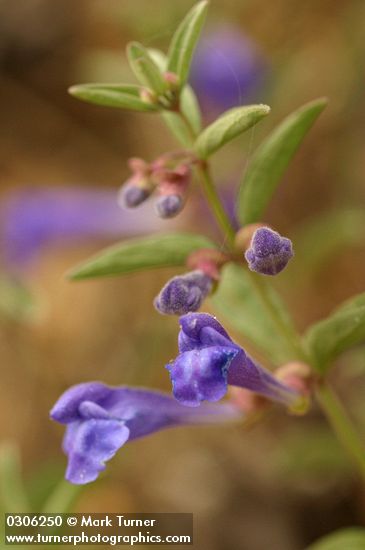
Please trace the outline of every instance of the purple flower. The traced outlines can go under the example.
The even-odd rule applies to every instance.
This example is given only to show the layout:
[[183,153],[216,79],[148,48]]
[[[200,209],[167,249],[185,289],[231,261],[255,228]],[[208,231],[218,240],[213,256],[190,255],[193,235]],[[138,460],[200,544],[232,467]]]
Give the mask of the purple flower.
[[212,278],[207,275],[201,270],[196,270],[180,276],[176,276],[169,280],[154,300],[154,304],[157,310],[162,314],[181,315],[193,311],[197,311],[206,297],[211,291],[213,284]]
[[224,329],[216,319],[207,313],[190,313],[180,318],[181,329],[179,335],[179,356],[167,366],[172,382],[174,395],[178,401],[187,406],[195,407],[205,400],[213,402],[220,400],[226,393],[228,385],[244,388],[291,407],[301,397],[299,393],[280,382],[269,372],[254,362],[241,347],[234,343]]
[[267,275],[275,275],[282,271],[294,254],[292,244],[290,239],[280,236],[280,234],[266,227],[263,227],[256,230],[252,238],[250,247],[245,253],[245,257],[248,263],[250,270]]
[[234,106],[249,102],[258,92],[263,85],[266,69],[265,64],[255,45],[239,28],[232,26],[224,26],[207,33],[200,42],[195,53],[192,67],[190,81],[199,98],[205,111],[217,114]]
[[198,411],[189,409],[179,404],[170,396],[159,392],[129,387],[111,387],[99,382],[91,382],[74,386],[65,392],[56,403],[50,413],[52,419],[67,426],[62,448],[68,457],[68,465],[65,478],[73,484],[84,484],[95,480],[105,468],[105,462],[111,459],[119,449],[128,441],[142,437],[159,430],[170,427],[188,424],[201,424],[215,422],[222,422],[239,418],[241,415],[235,407],[230,405],[207,405]]
[[49,188],[36,187],[21,189],[3,197],[1,208],[0,235],[5,265],[9,271],[22,272],[35,260],[46,246],[83,242],[94,239],[111,239],[125,236],[143,234],[163,227],[163,223],[156,219],[152,208],[142,206],[138,212],[122,211],[117,202],[117,191],[113,189],[102,190],[95,188],[75,187]]

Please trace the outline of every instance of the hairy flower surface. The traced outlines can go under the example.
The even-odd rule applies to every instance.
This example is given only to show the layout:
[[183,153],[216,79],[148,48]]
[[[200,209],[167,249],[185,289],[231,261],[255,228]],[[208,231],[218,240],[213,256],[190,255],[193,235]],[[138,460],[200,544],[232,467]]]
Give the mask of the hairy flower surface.
[[191,313],[180,317],[180,324],[181,328],[178,341],[180,353],[174,361],[167,365],[172,382],[174,395],[182,404],[195,407],[205,400],[213,402],[219,400],[226,394],[228,385],[242,387],[264,396],[272,400],[291,406],[300,398],[300,394],[279,381],[268,371],[254,362],[241,347],[234,343],[222,326],[214,317],[205,313]]
[[89,382],[71,387],[57,401],[50,413],[52,419],[67,426],[63,444],[64,451],[68,457],[66,479],[75,484],[85,484],[95,480],[105,468],[105,462],[111,459],[119,449],[128,441],[142,437],[162,429],[187,424],[201,424],[227,421],[236,419],[242,416],[238,409],[231,405],[207,405],[198,410],[191,410],[177,403],[175,399],[164,393],[131,387],[111,387],[99,382]]
[[294,254],[292,244],[289,238],[283,237],[278,233],[267,227],[263,227],[256,230],[252,238],[250,247],[245,253],[245,257],[251,270],[266,275],[275,275],[282,271]]
[[181,315],[193,311],[197,311],[200,307],[203,301],[212,289],[213,283],[213,279],[200,270],[194,270],[183,275],[174,277],[168,281],[154,301],[155,308],[162,314]]

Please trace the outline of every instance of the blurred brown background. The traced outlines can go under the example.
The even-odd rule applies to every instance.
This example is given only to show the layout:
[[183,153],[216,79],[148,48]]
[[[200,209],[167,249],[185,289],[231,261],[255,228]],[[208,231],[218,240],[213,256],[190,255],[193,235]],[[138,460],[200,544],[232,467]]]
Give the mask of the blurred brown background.
[[[318,96],[329,96],[330,104],[292,164],[265,220],[293,238],[307,254],[277,283],[290,303],[299,328],[328,313],[338,302],[364,289],[364,225],[347,233],[340,224],[329,222],[326,234],[339,246],[319,253],[319,261],[312,262],[311,250],[319,243],[308,240],[308,228],[330,214],[362,210],[364,199],[364,118],[365,3],[360,0],[252,0],[212,1],[207,26],[225,19],[236,24],[257,43],[272,69],[270,85],[261,95],[272,108],[272,117],[219,158],[221,177],[231,177],[232,169],[244,162],[275,123],[297,106]],[[258,550],[300,550],[323,534],[343,526],[365,524],[364,490],[317,409],[308,416],[297,420],[276,409],[264,424],[247,431],[239,428],[182,429],[158,434],[123,448],[99,481],[82,489],[74,508],[78,511],[106,512],[191,511],[195,514],[196,548]],[[98,108],[78,102],[66,94],[68,85],[99,79],[122,81],[126,70],[123,50],[128,40],[135,38],[149,46],[165,48],[178,21],[192,5],[192,1],[142,0],[0,0],[0,170],[2,199],[11,190],[27,184],[55,185],[118,186],[127,176],[126,160],[131,154],[150,158],[175,145],[158,118]],[[58,395],[71,384],[98,378],[110,384],[135,384],[170,389],[164,366],[176,351],[177,320],[159,316],[152,307],[153,297],[172,272],[149,273],[93,282],[71,283],[62,278],[67,269],[99,248],[93,242],[84,247],[74,246],[46,250],[28,282],[42,309],[35,323],[1,320],[0,345],[0,417],[1,437],[19,445],[25,482],[35,502],[61,478],[65,462],[60,450],[62,429],[48,421],[48,412]],[[332,377],[364,434],[364,350],[360,348],[342,357]]]

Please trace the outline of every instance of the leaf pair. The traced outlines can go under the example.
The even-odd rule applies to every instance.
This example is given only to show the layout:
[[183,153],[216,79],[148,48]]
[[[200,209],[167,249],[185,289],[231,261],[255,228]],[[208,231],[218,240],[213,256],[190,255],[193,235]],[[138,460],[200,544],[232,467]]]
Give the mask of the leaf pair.
[[187,80],[193,55],[207,11],[208,2],[204,0],[193,7],[182,22],[173,36],[169,49],[166,64],[162,71],[150,51],[141,44],[137,42],[130,43],[127,48],[127,54],[130,65],[141,86],[126,84],[87,84],[72,86],[69,90],[70,94],[84,101],[100,105],[144,112],[154,112],[164,109],[160,104],[141,99],[141,91],[146,88],[154,93],[157,98],[164,95],[168,90],[168,85],[164,77],[164,71],[176,74],[179,86],[182,90]]

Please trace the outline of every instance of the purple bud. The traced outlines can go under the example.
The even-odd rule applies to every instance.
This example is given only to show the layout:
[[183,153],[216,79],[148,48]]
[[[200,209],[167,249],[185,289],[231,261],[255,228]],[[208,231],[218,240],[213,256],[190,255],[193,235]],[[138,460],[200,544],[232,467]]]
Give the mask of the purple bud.
[[248,263],[250,270],[267,275],[275,275],[282,271],[294,254],[290,239],[280,236],[280,234],[267,227],[263,227],[256,230],[253,236],[250,247],[245,253],[245,257]]
[[154,301],[155,308],[162,314],[181,315],[198,310],[206,296],[208,295],[212,288],[212,279],[199,270],[197,270],[183,275],[174,277],[168,281]]
[[165,219],[175,217],[182,210],[184,205],[184,201],[181,195],[175,194],[170,194],[168,195],[163,195],[156,201],[155,206],[156,211],[159,217]]
[[144,202],[149,196],[151,192],[147,188],[136,185],[131,184],[121,188],[118,200],[119,204],[127,208],[134,208],[138,206]]

